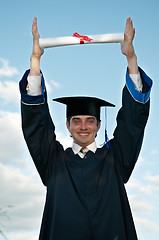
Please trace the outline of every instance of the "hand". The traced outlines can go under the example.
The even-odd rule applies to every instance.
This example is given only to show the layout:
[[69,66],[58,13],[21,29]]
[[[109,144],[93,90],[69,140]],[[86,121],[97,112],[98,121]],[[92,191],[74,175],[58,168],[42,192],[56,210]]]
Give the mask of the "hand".
[[134,48],[132,43],[135,35],[135,28],[133,28],[133,23],[130,17],[129,17],[126,22],[126,24],[124,36],[124,42],[121,43],[121,49],[122,53],[128,57],[129,59],[129,57],[133,57],[135,55]]
[[39,76],[41,75],[40,70],[40,58],[44,51],[40,48],[39,41],[40,36],[38,31],[37,24],[37,18],[35,17],[33,21],[32,27],[33,43],[33,49],[31,57],[30,70],[30,75],[33,76]]
[[40,58],[44,51],[42,51],[44,50],[40,48],[39,43],[40,36],[38,31],[37,24],[37,19],[35,16],[33,22],[32,27],[33,43],[33,50],[31,58],[33,58],[40,59]]
[[135,34],[135,28],[133,28],[133,23],[130,17],[129,17],[126,22],[126,25],[124,35],[124,42],[121,43],[121,52],[127,57],[128,67],[129,75],[130,73],[135,74],[137,74],[139,70],[138,69],[137,58],[134,49],[133,45],[133,41]]

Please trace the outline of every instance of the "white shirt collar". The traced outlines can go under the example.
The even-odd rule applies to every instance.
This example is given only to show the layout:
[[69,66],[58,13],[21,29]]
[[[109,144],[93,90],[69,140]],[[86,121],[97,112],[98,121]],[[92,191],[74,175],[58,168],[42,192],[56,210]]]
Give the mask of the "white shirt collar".
[[[81,146],[73,142],[72,149],[74,153],[74,154],[78,154],[79,153],[81,148],[83,148]],[[91,151],[95,153],[95,152],[97,148],[95,140],[94,142],[87,146],[87,148]]]

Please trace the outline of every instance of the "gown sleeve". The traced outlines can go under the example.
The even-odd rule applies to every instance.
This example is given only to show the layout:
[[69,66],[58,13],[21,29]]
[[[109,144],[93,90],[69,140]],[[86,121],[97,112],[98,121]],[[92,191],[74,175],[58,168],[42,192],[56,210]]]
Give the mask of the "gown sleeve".
[[48,106],[47,101],[47,96],[45,88],[44,79],[42,74],[42,95],[33,96],[26,94],[27,77],[29,73],[29,70],[27,70],[24,75],[20,82],[21,104],[22,128],[23,134],[28,147],[30,153],[44,185],[47,185],[51,173],[54,169],[56,162],[57,157],[63,149],[62,145],[57,141],[56,142],[55,128],[50,115]]
[[112,141],[112,144],[115,156],[117,168],[124,183],[128,181],[136,162],[140,152],[141,147],[143,140],[145,126],[148,118],[149,113],[150,101],[149,96],[150,98],[150,92],[152,84],[152,80],[147,76],[141,68],[139,68],[143,86],[142,92],[137,91],[134,84],[130,78],[127,69],[126,78],[126,84],[123,90],[122,102],[122,106],[118,113],[117,118],[117,126],[114,132],[114,137]]

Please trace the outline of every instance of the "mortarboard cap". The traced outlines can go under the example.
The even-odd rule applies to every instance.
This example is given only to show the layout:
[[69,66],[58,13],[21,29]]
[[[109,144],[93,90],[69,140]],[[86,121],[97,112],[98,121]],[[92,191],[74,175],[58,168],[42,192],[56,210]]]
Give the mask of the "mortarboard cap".
[[89,115],[94,116],[98,119],[96,120],[100,120],[100,107],[104,106],[115,107],[115,105],[104,100],[94,97],[88,97],[78,96],[76,97],[65,97],[53,99],[54,101],[65,104],[67,107],[66,113],[66,117],[69,118],[73,116],[80,115]]

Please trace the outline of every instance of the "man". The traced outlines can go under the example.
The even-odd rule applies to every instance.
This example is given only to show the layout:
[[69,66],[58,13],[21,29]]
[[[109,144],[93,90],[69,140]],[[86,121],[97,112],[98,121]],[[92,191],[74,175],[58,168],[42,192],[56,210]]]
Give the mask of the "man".
[[[45,206],[39,239],[44,240],[135,240],[137,237],[125,189],[124,184],[128,181],[138,157],[142,143],[144,131],[149,112],[149,98],[152,81],[138,66],[137,61],[132,42],[134,37],[135,32],[132,21],[129,17],[126,23],[124,41],[121,46],[122,53],[127,57],[128,65],[126,76],[126,84],[123,90],[123,94],[122,107],[119,112],[117,118],[117,126],[114,132],[114,138],[109,142],[109,146],[105,144],[102,148],[97,148],[95,142],[95,138],[100,126],[100,106],[114,106],[105,101],[99,99],[82,97],[56,99],[56,101],[63,103],[67,105],[67,127],[73,138],[73,147],[64,150],[62,145],[56,139],[54,125],[50,116],[47,101],[44,79],[40,69],[40,58],[43,53],[39,46],[39,35],[37,27],[37,19],[34,18],[32,27],[33,39],[33,52],[31,58],[31,65],[30,70],[26,71],[20,83],[21,95],[22,126],[25,139],[34,162],[42,180],[47,189],[46,201]],[[86,152],[80,152],[85,146],[87,148]]]

